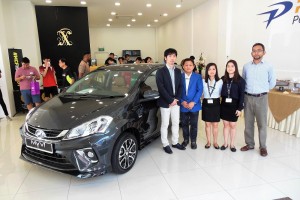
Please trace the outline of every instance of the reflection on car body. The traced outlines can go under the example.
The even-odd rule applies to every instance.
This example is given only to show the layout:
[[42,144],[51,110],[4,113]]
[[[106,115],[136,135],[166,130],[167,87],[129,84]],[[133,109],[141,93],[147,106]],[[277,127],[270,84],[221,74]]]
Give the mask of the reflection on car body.
[[116,173],[124,173],[130,170],[133,166],[137,158],[138,150],[143,148],[147,144],[160,135],[160,114],[156,102],[158,95],[155,77],[156,71],[164,65],[151,65],[143,64],[141,65],[134,65],[110,66],[98,69],[90,73],[76,82],[64,92],[38,107],[32,110],[27,114],[25,122],[20,129],[22,140],[21,158],[27,161],[55,170],[66,173],[72,174],[78,177],[85,178],[103,174],[110,170]]

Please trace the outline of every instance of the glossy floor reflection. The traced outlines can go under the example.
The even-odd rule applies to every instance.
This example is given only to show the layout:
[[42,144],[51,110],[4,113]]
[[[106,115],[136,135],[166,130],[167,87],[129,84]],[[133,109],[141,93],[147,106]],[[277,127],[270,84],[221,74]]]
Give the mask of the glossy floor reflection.
[[[206,199],[215,200],[219,199],[228,200],[236,199],[240,200],[244,199],[267,200],[289,197],[293,199],[300,199],[300,139],[272,129],[268,129],[268,137],[267,141],[269,156],[263,157],[259,156],[258,146],[254,151],[242,152],[238,149],[244,145],[243,129],[244,125],[243,119],[239,120],[236,142],[237,152],[233,153],[228,149],[224,151],[204,148],[205,143],[204,126],[203,122],[199,120],[198,150],[192,150],[189,145],[185,151],[174,149],[172,156],[164,152],[159,138],[139,152],[138,158],[132,170],[123,175],[117,175],[110,173],[99,177],[88,179],[80,179],[67,175],[51,171],[31,164],[19,159],[21,140],[18,130],[26,116],[21,114],[14,117],[12,122],[1,118],[0,125],[0,199],[27,199],[33,200],[38,199],[73,200],[77,199],[134,200],[198,200]],[[223,143],[221,122],[219,128],[219,146]]]

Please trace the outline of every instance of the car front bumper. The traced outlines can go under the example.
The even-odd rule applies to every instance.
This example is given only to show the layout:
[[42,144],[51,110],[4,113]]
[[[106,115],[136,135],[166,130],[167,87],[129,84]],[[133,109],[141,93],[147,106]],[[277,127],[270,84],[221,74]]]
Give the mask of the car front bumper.
[[[112,137],[105,135],[96,135],[88,136],[83,138],[79,138],[71,140],[45,140],[39,139],[28,134],[22,132],[22,127],[20,131],[22,139],[21,157],[22,159],[47,168],[76,176],[80,178],[87,178],[101,175],[105,173],[110,170],[111,162],[111,153],[113,144]],[[52,152],[48,152],[41,150],[40,145],[44,145],[46,144],[52,146]],[[27,142],[29,141],[33,143]]]

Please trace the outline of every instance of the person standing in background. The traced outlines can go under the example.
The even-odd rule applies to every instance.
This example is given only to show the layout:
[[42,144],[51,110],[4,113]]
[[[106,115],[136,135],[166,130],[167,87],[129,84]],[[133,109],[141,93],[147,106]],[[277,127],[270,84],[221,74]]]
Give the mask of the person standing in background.
[[181,98],[182,91],[181,70],[175,67],[175,63],[177,56],[177,52],[174,48],[170,48],[165,50],[164,54],[165,66],[159,69],[156,74],[156,82],[158,90],[160,96],[157,102],[161,112],[161,130],[160,128],[161,135],[161,139],[163,146],[164,151],[169,154],[173,153],[169,145],[168,136],[168,129],[170,118],[172,122],[172,147],[181,150],[185,150],[185,147],[178,143],[179,135],[179,125],[180,111],[179,102]]
[[89,52],[87,54],[86,52],[83,56],[83,58],[79,65],[78,70],[78,78],[80,78],[84,76],[90,72],[89,63],[90,57],[91,59],[91,55]]
[[63,69],[62,78],[63,76],[62,91],[66,88],[73,84],[74,83],[76,79],[76,75],[74,71],[65,63],[67,62],[65,58],[61,58],[60,60],[59,58],[59,66]]
[[201,104],[200,99],[202,95],[203,89],[203,85],[202,78],[200,75],[193,72],[194,66],[194,62],[191,58],[187,58],[182,61],[181,65],[184,71],[182,74],[182,93],[180,101],[180,116],[182,125],[183,135],[184,140],[181,145],[185,148],[189,143],[189,139],[191,142],[191,149],[197,149],[196,139],[197,141],[198,124],[199,110],[201,110]]
[[251,55],[253,60],[244,65],[242,75],[246,82],[245,93],[245,129],[244,133],[246,145],[240,149],[242,151],[246,151],[254,149],[255,144],[254,137],[254,124],[256,119],[259,135],[259,141],[260,155],[264,157],[268,155],[266,144],[267,132],[267,122],[268,100],[268,94],[269,90],[275,87],[276,83],[276,78],[273,70],[273,66],[263,60],[263,56],[266,54],[264,45],[261,43],[257,43],[252,46],[252,50]]
[[222,99],[221,104],[221,112],[220,116],[223,121],[224,127],[223,126],[224,143],[221,147],[221,150],[225,150],[228,146],[228,136],[230,133],[230,150],[233,152],[237,152],[234,144],[236,132],[236,122],[239,116],[241,116],[241,111],[243,110],[244,106],[245,81],[239,74],[237,62],[234,60],[229,60],[226,65],[225,74],[222,78],[223,84],[221,94]]
[[42,75],[43,79],[43,85],[45,96],[44,101],[48,101],[49,100],[51,96],[50,95],[53,97],[58,94],[57,82],[55,69],[51,65],[50,61],[51,61],[49,57],[45,56],[43,59],[43,65],[39,67],[40,74]]
[[[0,104],[3,110],[7,120],[12,121],[12,120],[9,116],[6,105],[3,99],[1,88],[0,86]],[[0,78],[2,78],[2,73],[1,75],[2,71],[0,69]]]
[[35,106],[39,106],[41,102],[40,95],[32,95],[31,92],[31,87],[30,83],[34,80],[39,80],[40,78],[40,76],[36,68],[31,66],[30,65],[30,60],[26,57],[25,56],[22,60],[22,66],[16,70],[15,77],[15,81],[19,83],[20,87],[21,94],[23,97],[28,110],[28,111],[32,109],[33,107],[33,103],[35,103]]
[[203,95],[204,97],[202,105],[202,119],[205,123],[205,130],[207,139],[207,143],[205,146],[206,149],[210,148],[211,144],[210,139],[211,141],[211,131],[213,134],[213,145],[215,149],[219,149],[219,146],[217,142],[218,134],[218,124],[220,121],[220,99],[221,91],[223,83],[222,79],[219,78],[218,73],[217,65],[214,63],[209,63],[205,69],[205,78],[203,81]]

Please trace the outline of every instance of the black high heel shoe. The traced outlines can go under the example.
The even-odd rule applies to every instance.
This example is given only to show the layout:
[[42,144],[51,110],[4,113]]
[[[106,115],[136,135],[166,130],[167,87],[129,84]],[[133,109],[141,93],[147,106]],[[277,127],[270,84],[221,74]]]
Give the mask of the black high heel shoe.
[[222,150],[226,150],[228,147],[228,145],[225,147],[223,144],[220,149]]

